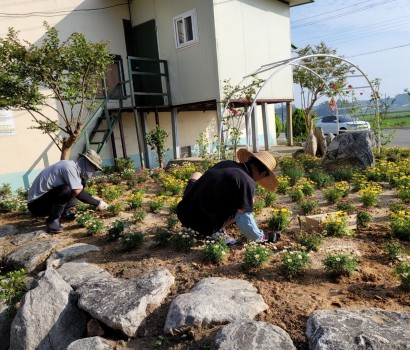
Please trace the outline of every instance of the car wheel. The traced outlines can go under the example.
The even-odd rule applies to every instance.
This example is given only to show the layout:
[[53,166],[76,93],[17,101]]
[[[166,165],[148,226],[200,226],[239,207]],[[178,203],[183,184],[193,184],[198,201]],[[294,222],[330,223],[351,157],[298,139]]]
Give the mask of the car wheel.
[[342,128],[340,129],[339,130],[339,134],[342,134],[347,132],[347,129],[343,128]]

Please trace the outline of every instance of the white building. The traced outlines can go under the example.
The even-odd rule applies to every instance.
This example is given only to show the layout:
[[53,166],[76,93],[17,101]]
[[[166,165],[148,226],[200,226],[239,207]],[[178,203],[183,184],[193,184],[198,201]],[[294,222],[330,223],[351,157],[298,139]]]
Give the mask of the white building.
[[[197,142],[202,132],[211,140],[218,132],[222,96],[223,80],[230,79],[232,85],[238,84],[242,78],[262,65],[291,57],[291,45],[289,7],[308,3],[312,0],[75,0],[41,0],[35,1],[3,0],[1,6],[0,36],[4,38],[9,27],[15,27],[21,38],[33,43],[40,43],[45,30],[43,20],[57,28],[63,40],[75,31],[84,33],[90,41],[109,40],[111,53],[118,58],[106,84],[111,88],[120,80],[130,80],[134,83],[125,90],[136,98],[126,100],[114,129],[100,153],[105,164],[112,164],[114,158],[125,156],[132,157],[139,168],[142,162],[149,166],[156,166],[155,157],[145,145],[144,134],[158,124],[169,132],[167,159],[178,157]],[[0,124],[4,131],[0,133],[0,183],[10,183],[13,188],[28,187],[40,170],[60,159],[60,153],[48,137],[37,130],[29,129],[33,119],[24,111],[0,111]],[[293,102],[291,69],[283,71],[259,98],[258,103],[268,126],[274,124],[274,103]],[[82,137],[71,153],[73,158],[84,148],[86,138]],[[264,132],[258,129],[258,137],[263,138]],[[117,102],[109,102],[109,107],[115,107]],[[90,135],[95,123],[87,130]],[[268,143],[272,144],[273,136],[269,136]],[[90,142],[94,142],[99,139],[89,137]]]

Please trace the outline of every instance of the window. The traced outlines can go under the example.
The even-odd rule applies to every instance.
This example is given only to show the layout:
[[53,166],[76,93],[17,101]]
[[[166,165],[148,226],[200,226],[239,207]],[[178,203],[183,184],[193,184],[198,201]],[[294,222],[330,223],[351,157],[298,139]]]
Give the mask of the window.
[[198,34],[197,20],[196,13],[196,9],[189,11],[178,16],[174,17],[174,26],[176,45],[177,48],[185,47],[186,46],[197,43],[199,41]]

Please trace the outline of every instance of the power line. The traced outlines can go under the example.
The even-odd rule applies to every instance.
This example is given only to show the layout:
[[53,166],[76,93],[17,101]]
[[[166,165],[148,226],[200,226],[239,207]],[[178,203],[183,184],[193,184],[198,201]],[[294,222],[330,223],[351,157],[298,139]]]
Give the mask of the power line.
[[382,49],[369,52],[358,54],[350,56],[346,57],[348,58],[351,58],[366,55],[381,52],[390,50],[404,47],[409,46],[410,46],[410,43],[406,44],[405,44],[393,47],[387,48]]
[[[295,26],[291,27],[292,30],[298,29],[315,24],[325,21],[342,17],[362,11],[370,9],[396,0],[385,0],[379,3],[374,3],[370,5],[343,13],[334,14],[328,17],[309,22]],[[336,11],[332,11],[328,13],[333,13]]]
[[120,3],[122,4],[118,4],[104,7],[96,8],[82,9],[66,10],[62,11],[44,12],[40,12],[18,13],[0,13],[0,17],[20,18],[31,17],[52,17],[70,13],[75,12],[85,12],[103,10],[107,9],[121,6],[126,5],[128,5],[128,3]]

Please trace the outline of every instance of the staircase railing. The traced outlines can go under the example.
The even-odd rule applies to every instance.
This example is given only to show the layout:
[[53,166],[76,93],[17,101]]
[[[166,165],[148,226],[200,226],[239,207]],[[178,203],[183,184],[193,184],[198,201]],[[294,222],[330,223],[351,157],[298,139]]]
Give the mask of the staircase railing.
[[[109,112],[108,103],[112,100],[118,101],[118,109],[120,112],[123,108],[123,101],[132,96],[129,95],[124,95],[125,87],[130,81],[128,79],[127,81],[119,82],[112,90],[109,94],[102,102],[88,121],[87,121],[75,143],[76,143],[82,138],[83,134],[85,139],[85,144],[84,149],[90,149],[90,135],[89,128],[95,125],[96,120],[102,115],[104,115],[108,128],[110,125],[110,116]],[[98,148],[97,153],[101,153],[105,145],[105,144]],[[112,132],[112,130],[110,130],[109,136],[104,139],[105,143]],[[117,96],[120,95],[120,97]]]

